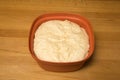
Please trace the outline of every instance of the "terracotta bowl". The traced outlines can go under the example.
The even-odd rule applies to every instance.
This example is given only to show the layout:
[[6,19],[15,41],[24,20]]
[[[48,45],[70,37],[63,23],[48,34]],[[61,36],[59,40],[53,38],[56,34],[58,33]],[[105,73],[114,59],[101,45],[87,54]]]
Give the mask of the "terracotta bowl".
[[[94,50],[94,37],[91,27],[90,23],[84,18],[80,16],[75,14],[59,13],[54,13],[50,14],[45,14],[38,17],[33,23],[30,31],[29,38],[29,47],[31,54],[33,57],[43,69],[50,71],[54,71],[65,72],[79,70],[83,65],[91,56]],[[89,37],[89,41],[90,47],[88,53],[88,55],[83,59],[85,60],[74,62],[54,62],[44,61],[37,58],[34,52],[33,48],[35,33],[37,29],[39,26],[40,25],[44,22],[48,21],[50,20],[68,20],[78,24],[79,25],[85,29]]]

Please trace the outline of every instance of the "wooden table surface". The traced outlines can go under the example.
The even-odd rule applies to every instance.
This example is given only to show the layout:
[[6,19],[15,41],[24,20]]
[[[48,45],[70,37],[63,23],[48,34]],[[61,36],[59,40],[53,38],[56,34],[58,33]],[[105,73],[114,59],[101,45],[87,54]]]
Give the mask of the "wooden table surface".
[[[0,80],[116,80],[120,80],[120,0],[0,0]],[[39,67],[35,60],[32,57],[29,51],[28,46],[28,40],[29,32],[31,25],[35,18],[42,14],[47,13],[51,13],[58,12],[62,12],[73,13],[78,14],[85,17],[91,22],[95,36],[95,49],[94,54],[90,60],[86,63],[82,69],[78,70],[79,71],[65,73],[53,72],[46,71]]]

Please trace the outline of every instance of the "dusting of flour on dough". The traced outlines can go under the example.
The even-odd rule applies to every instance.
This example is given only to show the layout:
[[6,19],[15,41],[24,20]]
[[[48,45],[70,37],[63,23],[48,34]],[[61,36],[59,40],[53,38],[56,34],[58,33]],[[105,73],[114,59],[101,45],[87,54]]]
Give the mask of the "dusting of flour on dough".
[[38,28],[35,33],[34,44],[34,51],[36,56],[41,60],[53,62],[71,62],[83,60],[87,54],[89,49],[89,38],[85,30],[77,24],[73,22],[66,20],[63,21],[59,20],[49,20],[51,21],[47,21],[41,24]]

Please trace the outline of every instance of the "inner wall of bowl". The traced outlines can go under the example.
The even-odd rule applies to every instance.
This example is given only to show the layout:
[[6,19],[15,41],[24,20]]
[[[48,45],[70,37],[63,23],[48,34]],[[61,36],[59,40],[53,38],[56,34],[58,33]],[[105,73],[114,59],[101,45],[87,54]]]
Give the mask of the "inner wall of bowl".
[[35,59],[39,60],[35,54],[33,49],[34,47],[33,43],[34,45],[34,41],[35,33],[39,26],[44,22],[51,20],[68,20],[78,24],[79,25],[85,29],[89,37],[90,47],[88,54],[89,55],[86,55],[85,59],[89,58],[92,54],[93,50],[93,45],[94,47],[92,40],[93,42],[93,37],[91,36],[93,36],[90,25],[88,22],[81,17],[77,18],[79,17],[71,16],[46,16],[48,17],[45,16],[41,17],[41,16],[37,18],[34,22],[31,29],[32,29],[30,35],[31,35],[30,38],[30,48],[31,52]]

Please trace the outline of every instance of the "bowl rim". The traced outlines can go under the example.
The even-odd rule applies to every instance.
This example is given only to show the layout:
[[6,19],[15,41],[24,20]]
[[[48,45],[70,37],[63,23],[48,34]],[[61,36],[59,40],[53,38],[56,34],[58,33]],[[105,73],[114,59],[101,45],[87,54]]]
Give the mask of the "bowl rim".
[[[85,18],[77,14],[63,13],[46,13],[48,14],[43,14],[39,16],[34,20],[30,29],[29,36],[29,42],[28,40],[29,44],[28,42],[29,46],[29,50],[32,56],[38,63],[41,62],[45,62],[49,64],[61,64],[59,65],[64,64],[64,65],[69,64],[74,64],[84,62],[90,58],[92,56],[94,49],[95,42],[94,37],[93,30],[89,21]],[[32,43],[31,41],[31,37],[33,37],[33,34],[31,33],[35,33],[36,29],[34,32],[32,32],[37,21],[43,19],[43,22],[40,23],[42,23],[46,21],[53,20],[57,20],[54,18],[60,18],[61,16],[67,18],[69,18],[77,20],[78,19],[79,21],[79,19],[83,21],[85,25],[86,24],[88,26],[90,31],[89,30],[90,34],[88,34],[89,36],[89,43],[91,40],[92,44],[93,45],[89,45],[93,47],[90,49],[92,50],[88,51],[88,55],[82,60],[78,61],[66,62],[54,62],[38,59],[38,58],[35,54],[33,48],[31,47]],[[56,19],[59,20],[61,19]]]

